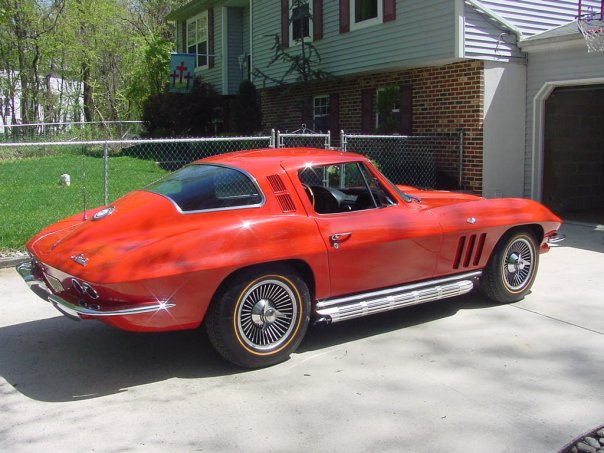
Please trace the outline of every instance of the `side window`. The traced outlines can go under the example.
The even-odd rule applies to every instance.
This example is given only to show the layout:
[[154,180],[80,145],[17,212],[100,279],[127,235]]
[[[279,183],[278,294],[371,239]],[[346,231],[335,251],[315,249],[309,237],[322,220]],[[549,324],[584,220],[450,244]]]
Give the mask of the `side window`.
[[326,214],[374,209],[395,204],[392,198],[377,179],[367,169],[362,163],[347,163],[322,166],[305,167],[299,171],[298,176],[315,211],[320,214]]

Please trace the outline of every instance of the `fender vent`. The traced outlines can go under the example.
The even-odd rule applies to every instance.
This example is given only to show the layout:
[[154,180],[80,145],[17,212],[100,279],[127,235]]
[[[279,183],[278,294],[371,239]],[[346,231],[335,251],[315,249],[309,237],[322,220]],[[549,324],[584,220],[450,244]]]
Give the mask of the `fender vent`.
[[280,177],[281,176],[275,175],[271,175],[267,177],[272,189],[274,193],[285,192],[286,188],[283,182]]
[[452,269],[466,268],[476,266],[480,263],[486,237],[486,233],[484,233],[479,236],[475,235],[468,236],[462,236],[459,240]]
[[285,213],[292,212],[296,212],[296,207],[294,202],[289,194],[280,176],[278,175],[268,175],[267,179],[273,191],[274,192],[282,210]]

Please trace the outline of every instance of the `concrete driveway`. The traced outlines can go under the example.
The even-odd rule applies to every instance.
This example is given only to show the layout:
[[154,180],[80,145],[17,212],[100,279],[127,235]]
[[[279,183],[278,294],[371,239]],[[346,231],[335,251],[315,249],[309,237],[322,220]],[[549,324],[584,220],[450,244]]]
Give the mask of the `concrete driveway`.
[[202,333],[138,334],[122,332],[94,322],[74,322],[60,316],[52,307],[36,298],[11,268],[0,270],[0,451],[21,452],[146,451],[267,452],[325,451],[492,452],[555,452],[581,434],[604,424],[604,232],[592,226],[564,225],[567,241],[542,258],[534,291],[519,304],[494,306],[478,294],[310,330],[300,350],[288,362],[264,370],[242,371],[219,359]]

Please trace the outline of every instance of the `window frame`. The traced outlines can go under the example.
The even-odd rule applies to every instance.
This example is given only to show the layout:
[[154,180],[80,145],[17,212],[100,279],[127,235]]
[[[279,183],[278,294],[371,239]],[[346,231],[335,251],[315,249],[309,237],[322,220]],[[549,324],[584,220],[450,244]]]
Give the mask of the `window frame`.
[[[313,95],[313,128],[316,132],[316,118],[327,118],[327,124],[328,126],[325,132],[329,131],[329,126],[331,111],[330,98],[330,94],[323,94],[319,95]],[[322,114],[317,114],[316,109],[317,108],[316,101],[319,99],[326,99],[326,106],[327,112]]]
[[[186,35],[186,50],[188,54],[190,47],[195,46],[195,52],[196,56],[195,63],[195,69],[208,69],[210,57],[209,54],[209,15],[207,10],[187,19],[186,24],[185,37]],[[197,29],[198,25],[196,21],[205,16],[205,40],[198,39],[198,33]],[[199,58],[203,56],[199,51],[199,45],[204,42],[206,43],[205,61],[205,65],[199,65]],[[189,43],[189,28],[191,24],[195,24],[196,30],[195,28],[196,42],[194,43]]]
[[375,0],[377,8],[377,16],[372,18],[356,22],[356,5],[357,1],[363,1],[361,0],[349,0],[349,24],[350,31],[361,29],[384,23],[383,22],[383,0]]
[[[337,162],[326,164],[321,164],[314,166],[306,166],[297,170],[297,174],[298,182],[303,185],[307,185],[312,188],[317,184],[306,184],[301,177],[303,172],[312,169],[316,176],[318,181],[322,187],[332,189],[346,193],[345,190],[349,190],[353,187],[348,187],[345,183],[348,166],[355,166],[358,176],[362,178],[363,185],[370,197],[373,205],[356,209],[344,210],[340,210],[333,212],[319,212],[312,205],[313,213],[318,216],[333,215],[350,214],[367,211],[373,211],[398,205],[398,200],[392,193],[389,186],[383,184],[368,165],[362,161],[351,161],[349,162]],[[337,176],[339,183],[332,184],[330,171],[330,167],[340,167],[340,172]],[[376,190],[382,190],[384,197],[389,199],[386,205],[382,201],[377,199],[378,194],[373,192],[372,187],[373,184],[377,184]]]
[[[186,215],[222,211],[256,208],[262,207],[266,202],[266,198],[255,177],[243,169],[227,165],[215,163],[192,163],[181,168],[149,184],[140,190],[161,196],[168,200],[174,206],[179,214]],[[183,210],[176,200],[167,194],[153,190],[153,187],[169,179],[174,177],[174,174],[182,170],[195,166],[200,167],[215,167],[240,173],[249,180],[249,181],[256,190],[261,200],[257,203],[216,208],[212,208],[193,210]]]
[[[395,87],[395,85],[380,87],[376,89],[375,104],[375,131],[379,130],[380,126],[380,114],[378,106],[379,99],[380,93],[385,92],[387,88]],[[399,97],[394,105],[398,105],[398,109],[397,107],[392,108],[391,113],[398,113],[399,122],[400,124],[400,115],[401,111],[400,106],[401,102],[400,101],[400,88],[398,88],[399,92]]]
[[[301,38],[295,39],[294,36],[294,23],[290,19],[293,12],[293,0],[288,0],[288,38],[290,47],[297,45],[299,45],[303,42],[313,42],[313,18],[308,16],[308,35]],[[306,0],[305,2],[309,9],[310,16],[312,16],[313,12],[313,0]]]

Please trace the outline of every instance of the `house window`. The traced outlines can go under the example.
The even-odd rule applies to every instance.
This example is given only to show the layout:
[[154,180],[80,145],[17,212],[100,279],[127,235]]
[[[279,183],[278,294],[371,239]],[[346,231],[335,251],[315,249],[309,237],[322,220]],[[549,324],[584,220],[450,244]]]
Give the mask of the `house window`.
[[313,122],[314,126],[313,129],[318,132],[325,132],[329,130],[329,119],[330,115],[329,96],[327,95],[321,95],[313,97]]
[[290,0],[290,22],[289,26],[290,46],[298,43],[304,39],[308,39],[312,38],[312,32],[313,24],[311,19],[312,13],[312,6],[307,0]]
[[380,88],[377,90],[376,103],[376,132],[386,134],[399,133],[401,121],[400,114],[400,88],[397,86],[389,86],[391,87]]
[[187,21],[187,53],[192,54],[197,54],[197,67],[208,67],[208,16],[207,11],[188,20]]
[[350,19],[351,29],[361,28],[377,24],[383,21],[383,0],[350,0]]

